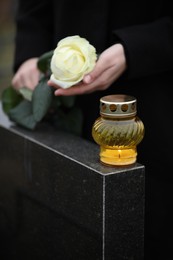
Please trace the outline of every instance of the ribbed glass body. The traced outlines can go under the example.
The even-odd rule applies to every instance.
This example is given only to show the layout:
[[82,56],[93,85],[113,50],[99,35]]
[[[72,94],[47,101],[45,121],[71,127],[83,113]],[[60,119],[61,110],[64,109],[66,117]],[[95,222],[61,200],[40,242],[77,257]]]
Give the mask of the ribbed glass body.
[[[136,105],[135,107],[135,111],[130,111],[125,110],[125,113],[120,116],[120,112],[115,113],[115,105],[123,107],[128,102],[122,101],[117,104],[117,101],[113,99],[109,104],[107,108],[113,107],[113,114],[107,110],[104,114],[103,110],[103,106],[108,105],[102,99],[101,102],[101,115],[94,123],[92,129],[92,136],[96,143],[100,145],[100,161],[107,165],[127,165],[135,163],[137,159],[137,146],[142,140],[144,136],[144,125],[142,121],[136,115]],[[134,106],[134,102],[131,102],[129,106]],[[113,96],[116,98],[116,95]]]

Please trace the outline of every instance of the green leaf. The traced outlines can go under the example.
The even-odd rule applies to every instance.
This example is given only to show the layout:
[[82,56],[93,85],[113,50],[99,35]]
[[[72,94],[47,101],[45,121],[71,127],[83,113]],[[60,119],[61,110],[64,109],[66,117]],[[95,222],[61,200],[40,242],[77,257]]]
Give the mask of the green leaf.
[[2,94],[1,98],[3,111],[7,114],[8,114],[10,110],[19,104],[23,99],[21,95],[11,86],[7,87],[2,93]]
[[38,122],[41,121],[48,111],[50,107],[51,103],[53,99],[53,94],[52,89],[51,87],[47,85],[47,78],[42,78],[39,83],[34,90],[32,98],[32,104],[34,120]]
[[23,98],[29,101],[33,100],[32,99],[33,90],[30,89],[25,87],[23,87],[19,89],[19,93],[23,96]]
[[45,74],[46,73],[50,70],[50,63],[54,50],[52,50],[50,51],[45,53],[39,57],[37,64],[39,70]]
[[9,111],[9,117],[11,120],[24,127],[32,130],[34,129],[37,123],[34,118],[34,117],[32,113],[32,103],[30,101],[24,100],[19,104],[19,105]]

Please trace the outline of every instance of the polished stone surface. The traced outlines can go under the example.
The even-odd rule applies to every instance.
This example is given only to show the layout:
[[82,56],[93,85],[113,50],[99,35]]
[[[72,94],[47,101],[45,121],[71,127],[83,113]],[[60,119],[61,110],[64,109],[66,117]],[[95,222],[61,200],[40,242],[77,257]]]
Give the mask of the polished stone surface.
[[144,224],[144,165],[137,164],[127,167],[107,167],[100,164],[98,156],[99,152],[98,146],[79,137],[54,130],[42,123],[35,131],[29,131],[13,125],[4,115],[1,110],[0,115],[0,233],[1,245],[0,260],[16,259],[29,260],[33,259],[88,260],[143,260]]

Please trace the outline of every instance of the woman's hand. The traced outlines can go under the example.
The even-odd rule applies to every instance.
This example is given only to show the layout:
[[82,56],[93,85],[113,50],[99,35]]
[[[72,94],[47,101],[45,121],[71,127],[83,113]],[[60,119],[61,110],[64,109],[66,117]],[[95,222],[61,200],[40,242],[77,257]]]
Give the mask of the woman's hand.
[[26,60],[19,68],[15,75],[14,76],[12,80],[12,86],[17,90],[23,87],[26,87],[32,90],[33,90],[38,83],[39,81],[40,73],[37,67],[37,64],[38,58],[33,58]]
[[57,88],[55,92],[55,96],[62,95],[66,96],[71,95],[75,95],[86,94],[91,93],[95,91],[101,91],[106,89],[124,73],[126,69],[126,59],[123,46],[120,44],[115,44],[109,48],[104,51],[100,56],[92,72],[84,76],[83,81],[74,86],[71,87],[67,89],[63,89],[59,87],[55,84],[49,80],[47,85]]

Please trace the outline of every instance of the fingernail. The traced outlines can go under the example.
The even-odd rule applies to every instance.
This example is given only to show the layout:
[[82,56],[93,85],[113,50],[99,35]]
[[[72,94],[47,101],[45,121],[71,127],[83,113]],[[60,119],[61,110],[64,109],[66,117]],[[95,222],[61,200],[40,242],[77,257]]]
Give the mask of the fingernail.
[[57,96],[61,95],[60,91],[61,92],[59,89],[55,91],[54,94],[56,96]]
[[89,83],[91,82],[91,76],[90,75],[86,75],[84,78],[84,82],[88,84]]

